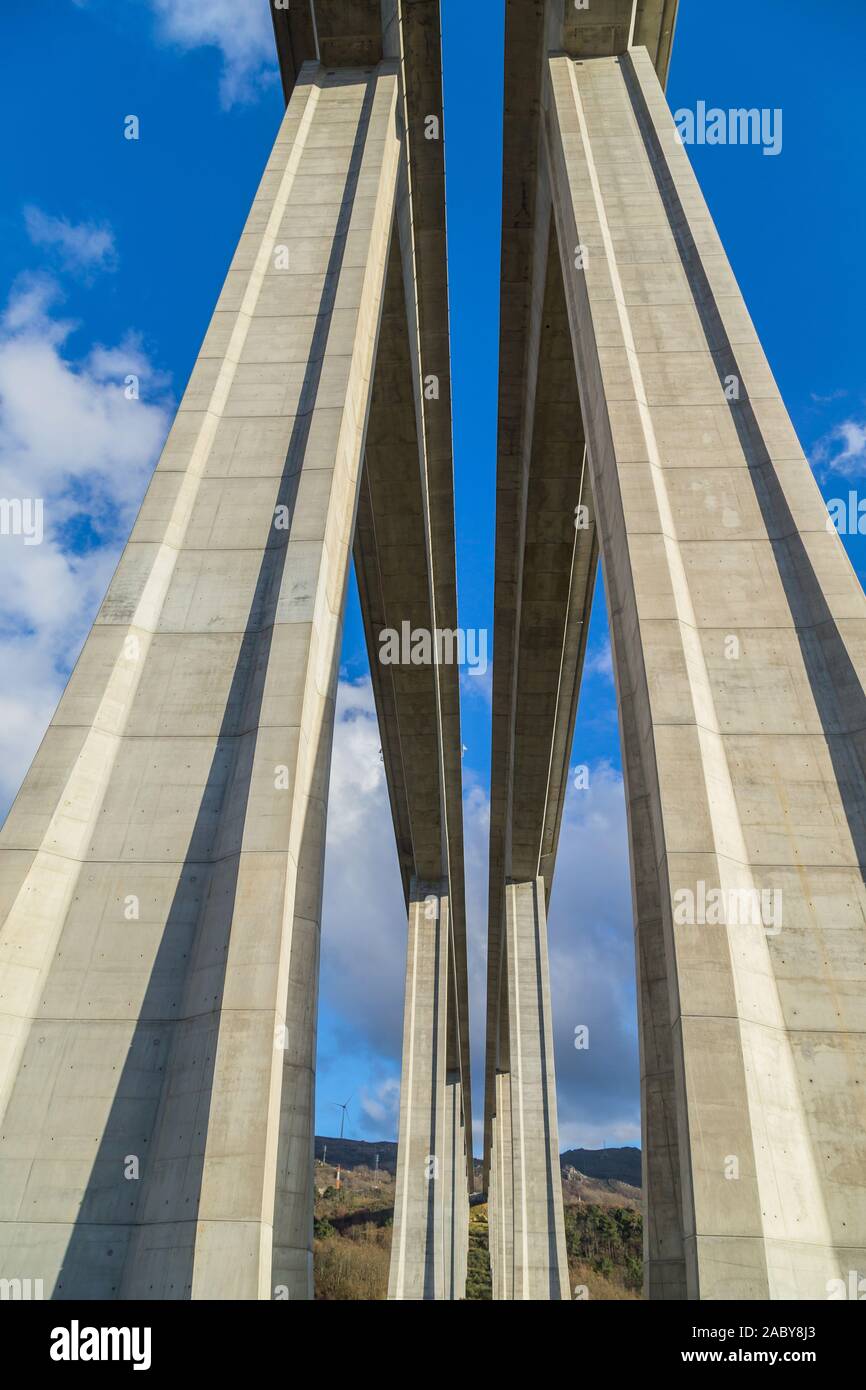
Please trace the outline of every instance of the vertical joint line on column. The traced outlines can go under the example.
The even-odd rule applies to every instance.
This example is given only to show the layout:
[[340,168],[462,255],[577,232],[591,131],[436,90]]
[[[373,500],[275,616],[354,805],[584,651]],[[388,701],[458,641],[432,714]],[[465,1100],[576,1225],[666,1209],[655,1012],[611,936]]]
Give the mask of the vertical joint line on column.
[[636,23],[638,0],[633,0],[628,39],[628,46],[629,50],[633,46]]
[[315,48],[315,53],[317,61],[321,64],[321,55],[316,15],[315,4],[315,0],[309,0],[309,5]]

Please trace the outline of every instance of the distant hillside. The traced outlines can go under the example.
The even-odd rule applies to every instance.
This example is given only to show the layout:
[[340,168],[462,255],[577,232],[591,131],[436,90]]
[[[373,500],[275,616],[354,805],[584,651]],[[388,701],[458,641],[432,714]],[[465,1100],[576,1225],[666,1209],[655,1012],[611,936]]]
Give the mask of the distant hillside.
[[[560,1154],[561,1169],[572,1167],[589,1178],[622,1182],[636,1188],[641,1187],[641,1151],[633,1146],[598,1150],[574,1149]],[[379,1153],[379,1168],[392,1174],[396,1173],[397,1144],[392,1141],[368,1142],[354,1139],[317,1136],[315,1140],[315,1158],[320,1161],[327,1147],[327,1163],[340,1165],[347,1170],[363,1167],[375,1168],[376,1154]]]
[[[387,1298],[395,1193],[394,1167],[397,1147],[391,1140],[372,1143],[357,1140],[316,1137],[314,1251],[316,1300],[379,1301]],[[565,1231],[571,1287],[594,1300],[634,1300],[640,1298],[642,1275],[642,1226],[640,1189],[615,1177],[590,1177],[585,1170],[598,1167],[602,1172],[622,1171],[623,1162],[639,1177],[640,1151],[629,1149],[596,1151],[574,1150],[562,1156]],[[466,1300],[490,1300],[491,1282],[486,1194],[478,1193],[469,1208],[469,1262]],[[379,1171],[374,1170],[378,1153]]]
[[560,1157],[561,1168],[572,1167],[588,1177],[620,1181],[637,1188],[641,1187],[641,1150],[633,1147],[623,1147],[598,1150],[575,1149],[564,1152]]
[[315,1141],[315,1159],[321,1161],[326,1147],[328,1165],[338,1165],[347,1170],[364,1167],[374,1169],[376,1165],[376,1155],[379,1154],[379,1168],[393,1175],[396,1171],[397,1144],[392,1141],[369,1142],[344,1138],[322,1137],[316,1136]]

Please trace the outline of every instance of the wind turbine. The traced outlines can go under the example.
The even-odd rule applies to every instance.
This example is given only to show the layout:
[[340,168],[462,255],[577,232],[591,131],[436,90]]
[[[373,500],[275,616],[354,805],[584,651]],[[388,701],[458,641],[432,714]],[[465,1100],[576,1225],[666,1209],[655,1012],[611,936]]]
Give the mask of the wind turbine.
[[349,1105],[353,1097],[351,1095],[347,1101],[342,1103],[336,1102],[329,1103],[336,1108],[341,1109],[341,1118],[340,1139],[342,1140],[344,1136],[344,1125],[347,1115]]
[[[332,1102],[330,1104],[341,1110],[341,1117],[340,1138],[342,1141],[344,1134],[344,1125],[347,1115],[349,1105],[353,1097],[351,1096],[344,1103]],[[340,1161],[338,1161],[335,1185],[338,1192],[341,1187],[341,1166]]]

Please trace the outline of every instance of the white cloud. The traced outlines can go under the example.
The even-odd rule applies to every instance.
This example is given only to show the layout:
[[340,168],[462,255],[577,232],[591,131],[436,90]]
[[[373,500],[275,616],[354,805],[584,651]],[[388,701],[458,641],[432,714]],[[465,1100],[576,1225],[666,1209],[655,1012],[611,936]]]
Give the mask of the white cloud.
[[[23,535],[0,534],[0,813],[6,809],[27,769],[58,700],[68,673],[103,595],[167,429],[169,417],[161,378],[153,371],[139,343],[132,337],[114,348],[96,347],[79,362],[66,354],[74,326],[53,314],[59,287],[43,277],[29,277],[19,282],[0,323],[0,499],[42,499],[45,534],[41,544],[28,545]],[[142,378],[142,400],[127,401],[122,383],[128,371]]]
[[467,670],[461,670],[459,679],[461,700],[464,704],[468,702],[474,702],[488,710],[492,705],[493,671],[492,661],[488,663],[485,669],[474,672]]
[[602,643],[598,645],[586,655],[584,670],[585,676],[598,675],[613,682],[613,666],[611,645],[609,639],[605,639]]
[[372,1089],[363,1087],[360,1097],[360,1106],[363,1119],[371,1132],[387,1134],[397,1134],[399,1114],[400,1083],[398,1077],[392,1076],[382,1081]]
[[341,1017],[350,1040],[353,1034],[377,1055],[398,1059],[400,1055],[407,923],[373,697],[369,678],[359,682],[339,681],[330,786],[322,934],[322,993],[327,995],[329,1008]]
[[[330,1016],[338,1015],[345,1031],[339,1046],[355,1058],[362,1054],[391,1065],[391,1072],[370,1094],[382,1099],[400,1069],[405,981],[407,923],[371,683],[368,678],[358,682],[340,680],[330,787],[322,931],[322,993]],[[483,1069],[489,807],[486,793],[467,776],[464,807],[464,822],[471,1024],[475,1086],[476,1138],[480,1142]],[[397,1102],[390,1110],[390,1129],[382,1130],[388,1116],[375,1114],[375,1099],[372,1108],[362,1106],[362,1118],[369,1118],[375,1137],[396,1136]],[[336,1073],[335,1057],[328,1056],[329,1077]]]
[[[561,1148],[640,1142],[632,914],[623,784],[618,773],[602,762],[591,767],[588,789],[568,792],[550,915],[550,946]],[[344,1047],[356,1058],[363,1053],[391,1063],[391,1073],[370,1086],[360,1109],[376,1138],[397,1134],[396,1089],[402,1038],[406,924],[371,685],[340,682],[332,770],[323,913],[322,988],[330,1016],[336,1013],[345,1025]],[[464,819],[475,1147],[480,1154],[483,1123],[489,801],[486,791],[467,774]],[[584,1022],[590,1028],[589,1052],[574,1050],[574,1027]]]
[[273,80],[277,70],[273,29],[267,0],[185,0],[151,0],[160,21],[160,32],[165,39],[187,49],[210,45],[219,49],[224,61],[219,93],[225,107],[250,99],[266,81]]
[[835,427],[817,443],[813,452],[813,462],[827,474],[835,472],[847,476],[866,470],[866,424],[849,418]]
[[32,205],[24,208],[24,217],[28,234],[34,245],[52,250],[66,269],[74,271],[102,269],[112,269],[116,266],[115,237],[110,227],[87,222],[76,224],[65,219],[52,216]]
[[823,394],[812,392],[811,397],[812,401],[819,405],[829,404],[845,397],[849,394],[846,389],[839,388],[827,394]]
[[[599,1147],[603,1141],[640,1144],[633,911],[631,897],[624,790],[621,776],[606,763],[591,765],[588,788],[578,791],[570,783],[562,826],[549,918],[549,938],[556,1072],[561,1150],[573,1147]],[[575,1049],[575,1028],[582,1024],[589,1028],[589,1049]]]

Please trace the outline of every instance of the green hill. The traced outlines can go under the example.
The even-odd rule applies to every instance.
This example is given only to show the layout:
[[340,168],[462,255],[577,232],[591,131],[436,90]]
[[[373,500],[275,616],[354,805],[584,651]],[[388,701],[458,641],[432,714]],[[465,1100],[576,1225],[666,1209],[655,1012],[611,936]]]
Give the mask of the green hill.
[[561,1168],[573,1167],[588,1177],[621,1181],[637,1188],[641,1188],[641,1149],[633,1147],[621,1147],[598,1150],[574,1149],[565,1152],[560,1155]]

